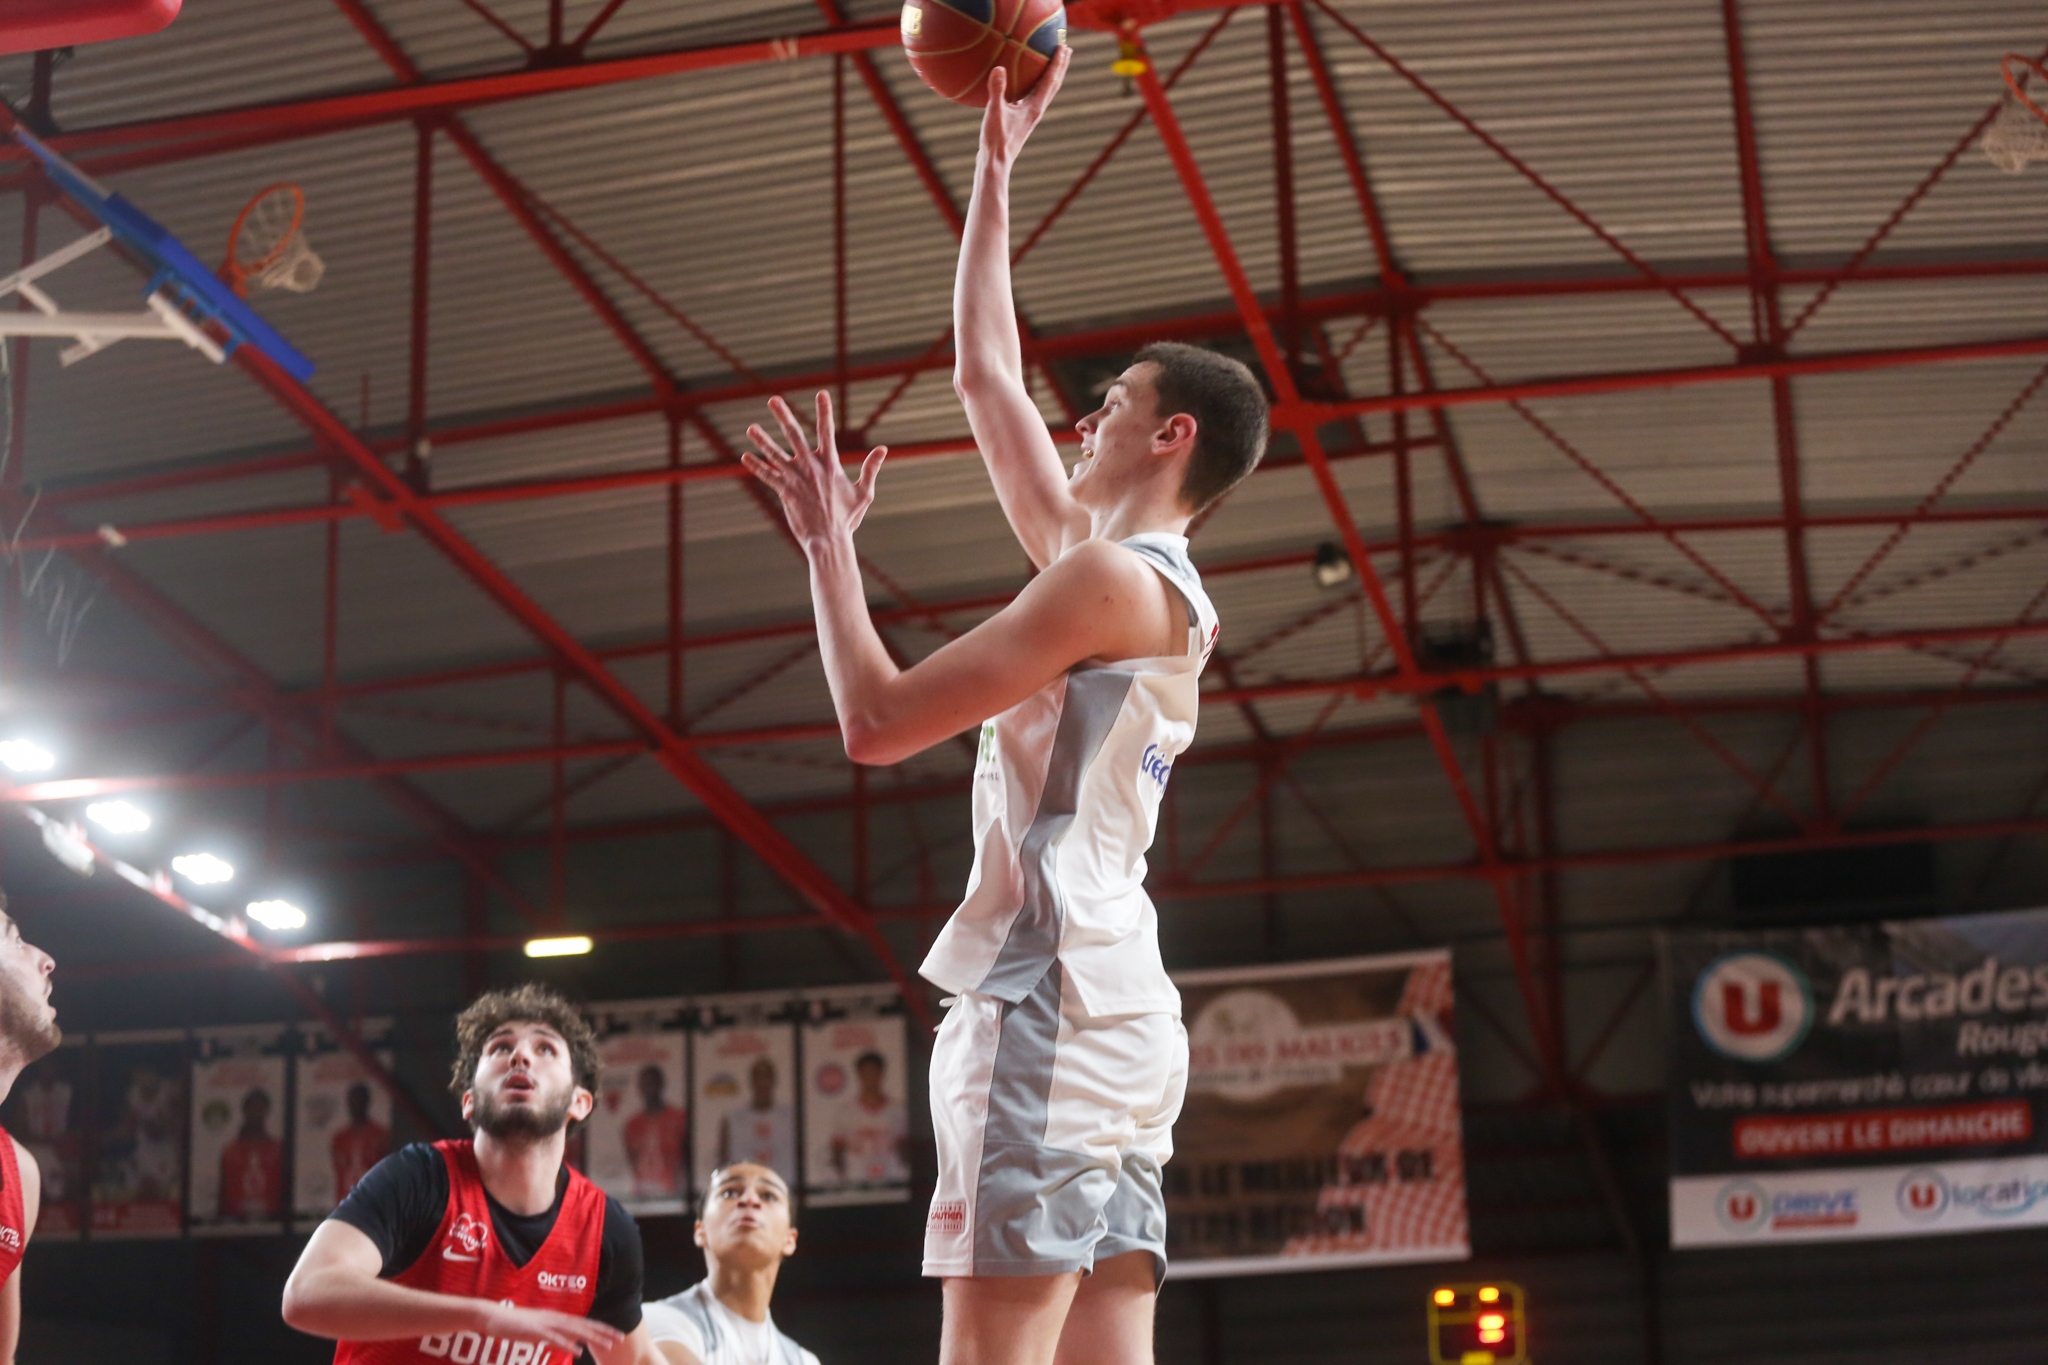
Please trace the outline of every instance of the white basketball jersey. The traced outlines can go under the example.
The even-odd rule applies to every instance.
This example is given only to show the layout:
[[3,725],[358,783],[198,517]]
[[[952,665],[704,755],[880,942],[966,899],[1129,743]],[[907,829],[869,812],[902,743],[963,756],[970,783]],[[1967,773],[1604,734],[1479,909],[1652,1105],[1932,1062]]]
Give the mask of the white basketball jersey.
[[1157,570],[1186,602],[1189,624],[1185,653],[1074,669],[983,726],[972,794],[976,855],[965,896],[921,966],[921,975],[949,992],[972,991],[1021,1002],[1056,960],[1089,1016],[1179,1011],[1179,996],[1160,960],[1156,912],[1143,885],[1159,807],[1174,760],[1192,743],[1197,721],[1199,677],[1217,636],[1217,617],[1188,556],[1185,536],[1147,532],[1119,542]]

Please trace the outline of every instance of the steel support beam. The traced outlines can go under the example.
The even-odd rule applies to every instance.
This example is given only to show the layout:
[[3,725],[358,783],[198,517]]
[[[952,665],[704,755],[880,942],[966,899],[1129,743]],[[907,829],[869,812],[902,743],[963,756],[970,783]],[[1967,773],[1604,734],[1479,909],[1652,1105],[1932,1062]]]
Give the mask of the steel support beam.
[[1318,434],[1319,421],[1309,418],[1294,378],[1243,267],[1153,63],[1146,57],[1135,79],[1157,131],[1225,280],[1276,396],[1274,423],[1293,431],[1384,636],[1392,646],[1397,673],[1417,698],[1420,718],[1466,824],[1498,903],[1518,981],[1531,1005],[1531,1020],[1540,1018],[1515,885],[1502,871],[1496,832],[1475,801],[1449,735],[1431,698],[1433,690],[1421,669],[1327,459]]
[[237,350],[234,360],[322,443],[353,467],[364,488],[417,531],[483,593],[534,637],[559,663],[646,740],[655,758],[803,899],[839,928],[866,942],[901,990],[914,1017],[929,1022],[921,987],[907,974],[872,919],[836,884],[705,762],[682,736],[412,489],[310,392],[252,347]]
[[[384,515],[403,519],[500,608],[536,638],[556,660],[559,678],[575,677],[652,745],[655,758],[802,899],[842,930],[863,941],[898,986],[913,1017],[928,1025],[932,1022],[921,985],[902,967],[889,943],[866,912],[712,768],[662,716],[598,660],[595,655],[496,566],[307,389],[252,347],[238,349],[235,360],[328,450],[354,469],[366,496],[384,504]],[[670,400],[681,391],[662,362],[539,216],[532,196],[488,154],[463,123],[450,119],[444,132],[512,215],[648,375],[657,393]],[[361,0],[333,1],[406,86],[422,84],[422,73]],[[715,448],[727,453],[722,435],[697,413],[690,417]]]

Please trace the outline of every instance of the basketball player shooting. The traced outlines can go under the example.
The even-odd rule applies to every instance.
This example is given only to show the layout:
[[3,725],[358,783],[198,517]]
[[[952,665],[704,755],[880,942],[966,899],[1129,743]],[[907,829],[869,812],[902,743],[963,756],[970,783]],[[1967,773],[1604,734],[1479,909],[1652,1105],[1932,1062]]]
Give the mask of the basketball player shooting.
[[821,652],[849,758],[889,765],[968,728],[981,726],[973,793],[976,858],[965,898],[923,962],[921,975],[956,997],[933,1046],[931,1089],[940,1172],[927,1227],[925,1274],[945,1279],[941,1365],[1144,1365],[1152,1359],[1152,1312],[1165,1261],[1161,1172],[1185,1087],[1187,1048],[1176,991],[1163,967],[1144,863],[1171,765],[1195,734],[1200,673],[1217,634],[1216,618],[1185,549],[1189,521],[1250,471],[1264,450],[1267,406],[1258,380],[1238,362],[1186,346],[1148,345],[1078,424],[1082,454],[1069,478],[1026,386],[1009,273],[1009,173],[1058,89],[1071,56],[1065,48],[1024,101],[1007,102],[1005,72],[993,72],[955,286],[956,384],[1006,517],[1039,572],[1003,611],[907,670],[893,664],[867,609],[852,536],[873,501],[885,449],[872,450],[852,482],[840,470],[829,394],[818,394],[816,443],[780,398],[770,403],[780,438],[755,425],[747,467],[776,491],[808,559]]
[[[59,1046],[62,1037],[50,999],[54,961],[46,952],[24,941],[17,923],[5,912],[6,898],[0,893],[0,1101],[5,1098],[24,1069]],[[32,1153],[0,1128],[0,1363],[13,1365],[22,1317],[20,1266],[39,1213],[41,1186],[40,1169]]]

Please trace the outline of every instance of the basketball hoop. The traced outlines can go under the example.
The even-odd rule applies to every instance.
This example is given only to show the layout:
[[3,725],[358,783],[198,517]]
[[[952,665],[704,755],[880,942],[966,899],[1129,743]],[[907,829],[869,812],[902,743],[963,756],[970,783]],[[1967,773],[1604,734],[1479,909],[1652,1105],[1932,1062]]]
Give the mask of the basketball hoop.
[[316,287],[324,273],[324,261],[309,247],[302,232],[305,198],[300,186],[287,182],[272,185],[259,192],[239,213],[230,232],[227,257],[220,273],[239,296],[247,298],[251,287],[306,293]]
[[2048,113],[2025,90],[2030,76],[2041,78],[2037,90],[2048,92],[2048,71],[2039,62],[2020,54],[2009,54],[2001,60],[2001,71],[2008,90],[2003,105],[1979,143],[1987,159],[2008,173],[2020,173],[2031,161],[2048,159]]

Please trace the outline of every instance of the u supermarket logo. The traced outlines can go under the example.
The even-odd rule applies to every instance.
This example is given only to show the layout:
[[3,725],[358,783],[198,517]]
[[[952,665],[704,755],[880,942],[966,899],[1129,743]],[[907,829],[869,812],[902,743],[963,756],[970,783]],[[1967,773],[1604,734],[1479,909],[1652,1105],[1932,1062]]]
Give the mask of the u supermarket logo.
[[1801,1043],[1812,1023],[1815,1011],[1809,981],[1797,965],[1774,953],[1746,951],[1724,955],[1700,973],[1691,1005],[1697,1030],[1710,1047],[1728,1058],[1749,1062],[1772,1062],[1790,1053]]
[[1939,1218],[1951,1204],[1951,1193],[1947,1180],[1938,1172],[1924,1167],[1908,1171],[1901,1179],[1896,1194],[1897,1207],[1902,1215],[1911,1221],[1926,1223]]
[[1722,1189],[1716,1201],[1716,1216],[1730,1230],[1746,1233],[1758,1231],[1768,1221],[1771,1208],[1770,1198],[1761,1186],[1751,1181],[1738,1181]]

